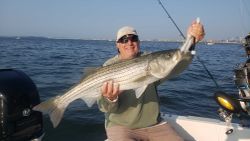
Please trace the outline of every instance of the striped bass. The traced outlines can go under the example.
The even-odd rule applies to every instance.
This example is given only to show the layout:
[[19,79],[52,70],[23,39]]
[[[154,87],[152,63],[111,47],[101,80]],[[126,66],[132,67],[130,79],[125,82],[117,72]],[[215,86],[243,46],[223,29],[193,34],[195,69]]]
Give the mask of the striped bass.
[[34,110],[49,114],[49,115],[54,127],[58,125],[61,120],[65,110],[70,103],[77,99],[82,99],[90,107],[94,104],[99,96],[101,96],[101,88],[104,82],[111,80],[115,83],[118,83],[121,91],[124,90],[134,89],[137,99],[141,96],[148,85],[159,80],[164,79],[168,79],[178,74],[184,70],[190,63],[192,61],[194,49],[194,37],[188,36],[186,40],[182,46],[178,49],[160,51],[145,55],[129,60],[123,61],[110,65],[99,68],[94,73],[90,74],[84,78],[81,82],[71,89],[64,94],[48,100],[37,105],[32,109]]

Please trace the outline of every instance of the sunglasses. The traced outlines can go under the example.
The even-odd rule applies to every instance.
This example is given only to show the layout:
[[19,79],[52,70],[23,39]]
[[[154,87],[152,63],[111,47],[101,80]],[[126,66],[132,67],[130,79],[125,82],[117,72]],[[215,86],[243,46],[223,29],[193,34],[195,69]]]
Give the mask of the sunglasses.
[[129,34],[130,35],[126,35],[122,37],[117,41],[120,43],[124,43],[122,44],[127,43],[128,43],[129,39],[131,42],[138,42],[139,40],[138,36],[137,35],[133,35]]

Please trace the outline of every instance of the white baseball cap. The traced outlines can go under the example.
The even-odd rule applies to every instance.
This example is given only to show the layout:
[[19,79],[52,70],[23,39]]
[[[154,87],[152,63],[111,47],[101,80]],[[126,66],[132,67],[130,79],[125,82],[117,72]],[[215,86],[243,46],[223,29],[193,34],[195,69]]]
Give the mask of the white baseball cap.
[[137,35],[138,37],[138,35],[136,31],[133,27],[127,26],[123,26],[125,27],[120,28],[117,33],[116,41],[117,41],[122,37],[125,35],[132,34],[133,35]]

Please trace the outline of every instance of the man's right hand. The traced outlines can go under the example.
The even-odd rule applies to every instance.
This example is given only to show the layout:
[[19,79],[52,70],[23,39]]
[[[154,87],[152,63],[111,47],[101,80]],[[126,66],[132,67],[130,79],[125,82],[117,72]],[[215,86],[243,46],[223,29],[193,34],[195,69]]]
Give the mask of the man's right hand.
[[119,85],[118,83],[114,83],[111,79],[110,81],[104,82],[102,86],[102,90],[101,90],[103,97],[104,97],[110,100],[111,101],[113,101],[117,99],[119,94],[122,92],[119,90]]
[[205,34],[205,31],[203,26],[200,22],[196,21],[193,21],[191,25],[189,26],[187,34],[192,35],[194,38],[195,36],[195,41],[196,43],[200,41],[204,38]]

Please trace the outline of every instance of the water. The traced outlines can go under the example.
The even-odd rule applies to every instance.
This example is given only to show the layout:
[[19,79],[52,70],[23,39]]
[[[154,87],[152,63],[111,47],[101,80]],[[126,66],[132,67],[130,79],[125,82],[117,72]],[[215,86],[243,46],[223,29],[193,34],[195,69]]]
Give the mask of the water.
[[[31,77],[38,88],[41,100],[43,101],[60,94],[62,94],[79,81],[84,76],[84,68],[89,67],[101,66],[106,60],[117,53],[114,42],[110,41],[71,40],[67,39],[26,38],[17,39],[13,38],[0,38],[0,68],[13,68],[21,70]],[[199,62],[196,57],[189,68],[176,78],[170,80],[159,86],[159,91],[161,103],[161,111],[172,114],[198,116],[218,119],[217,111],[218,106],[213,99],[213,94],[216,89],[215,85]],[[106,137],[104,129],[104,116],[98,109],[96,105],[89,109],[80,99],[71,104],[65,113],[62,121],[57,128],[53,128],[47,116],[44,116],[45,136],[43,141],[50,141],[57,140],[66,141],[70,140],[79,141],[88,140],[95,141],[104,140]],[[233,77],[233,70],[236,64],[245,62],[246,58],[245,53],[241,45],[233,44],[217,44],[210,46],[200,43],[197,47],[197,53],[206,65],[215,78],[222,89],[228,93],[237,94],[237,90],[234,84]],[[144,51],[155,51],[176,48],[180,45],[179,43],[159,42],[141,42],[141,49]]]

